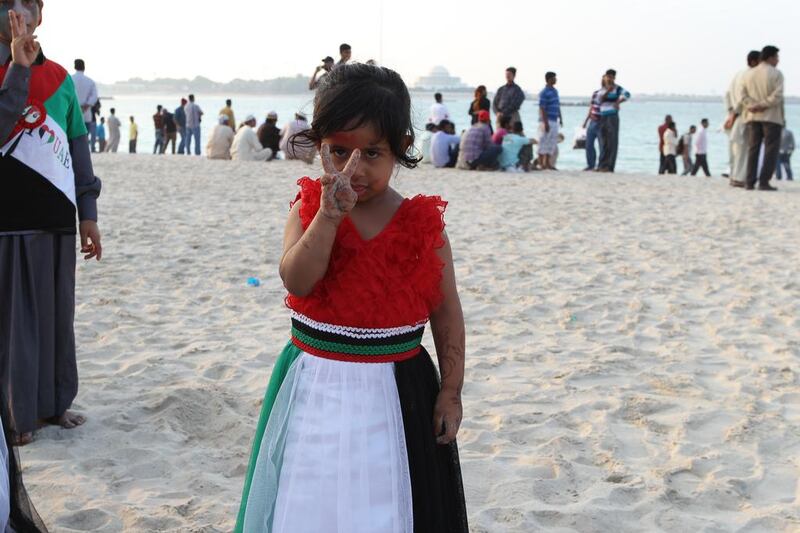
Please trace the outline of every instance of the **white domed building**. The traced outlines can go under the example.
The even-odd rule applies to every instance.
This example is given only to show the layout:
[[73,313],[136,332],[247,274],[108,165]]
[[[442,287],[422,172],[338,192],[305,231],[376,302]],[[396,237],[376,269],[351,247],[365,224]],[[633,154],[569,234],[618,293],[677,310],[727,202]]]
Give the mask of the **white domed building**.
[[412,89],[427,91],[443,91],[441,90],[456,91],[467,90],[471,88],[463,83],[459,77],[451,76],[448,70],[442,66],[434,66],[427,75],[419,77]]

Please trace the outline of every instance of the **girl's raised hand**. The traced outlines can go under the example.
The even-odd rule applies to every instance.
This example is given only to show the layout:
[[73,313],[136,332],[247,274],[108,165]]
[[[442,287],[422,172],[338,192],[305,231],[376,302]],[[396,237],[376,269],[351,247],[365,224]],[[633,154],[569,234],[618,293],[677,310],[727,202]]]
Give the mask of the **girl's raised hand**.
[[12,61],[24,67],[29,67],[35,62],[39,52],[39,46],[35,36],[28,33],[24,16],[17,14],[14,10],[9,10],[8,14],[12,38],[11,46]]
[[358,149],[354,150],[342,171],[337,170],[331,158],[330,148],[329,144],[323,144],[320,151],[324,174],[321,178],[322,191],[320,208],[324,216],[336,220],[340,220],[349,213],[356,204],[358,196],[351,186],[351,179],[356,170],[360,160],[360,153]]

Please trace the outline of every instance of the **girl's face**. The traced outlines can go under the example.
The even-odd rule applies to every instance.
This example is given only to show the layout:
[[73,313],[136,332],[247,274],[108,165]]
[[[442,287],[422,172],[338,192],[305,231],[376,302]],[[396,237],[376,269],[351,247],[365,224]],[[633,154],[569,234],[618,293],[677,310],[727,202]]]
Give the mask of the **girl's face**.
[[351,179],[351,186],[358,196],[358,202],[365,202],[381,195],[387,190],[396,163],[396,159],[387,141],[379,136],[372,125],[365,124],[353,130],[338,132],[322,139],[320,143],[329,145],[333,163],[340,172],[344,168],[350,156],[355,149],[359,149],[361,153],[361,158],[357,168]]

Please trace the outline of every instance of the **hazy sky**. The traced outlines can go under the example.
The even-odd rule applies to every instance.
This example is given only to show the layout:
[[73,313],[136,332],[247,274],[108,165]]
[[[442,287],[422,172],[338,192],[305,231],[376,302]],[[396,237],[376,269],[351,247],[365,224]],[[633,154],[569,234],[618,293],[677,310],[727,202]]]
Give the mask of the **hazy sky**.
[[230,0],[225,2],[189,0],[45,0],[44,23],[38,34],[48,56],[71,68],[74,57],[86,59],[88,76],[105,83],[136,77],[192,77],[202,75],[221,82],[236,78],[263,79],[300,73],[308,76],[324,55],[337,56],[340,42],[352,44],[355,60],[375,59],[401,73],[409,85],[436,65],[443,65],[470,85],[485,84],[492,90],[503,83],[503,69],[511,64],[518,68],[518,82],[529,92],[542,85],[545,70],[557,71],[562,95],[581,95],[592,91],[605,69],[612,67],[618,70],[618,82],[635,93],[668,93],[722,94],[734,72],[743,67],[747,51],[770,43],[780,47],[787,94],[800,96],[800,1],[796,0],[593,0],[483,0],[353,0],[346,2],[306,0]]

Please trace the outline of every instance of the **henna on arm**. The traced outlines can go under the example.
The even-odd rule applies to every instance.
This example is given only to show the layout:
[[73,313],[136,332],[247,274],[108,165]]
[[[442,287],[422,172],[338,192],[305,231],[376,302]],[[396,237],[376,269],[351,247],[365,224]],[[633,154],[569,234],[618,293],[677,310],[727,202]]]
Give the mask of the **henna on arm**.
[[465,358],[465,329],[463,313],[457,291],[451,250],[448,238],[444,232],[445,245],[436,252],[444,263],[441,285],[443,296],[442,304],[432,313],[430,319],[441,377],[441,388],[434,411],[434,430],[439,444],[448,444],[455,439],[462,420],[462,407],[461,394],[464,382]]

